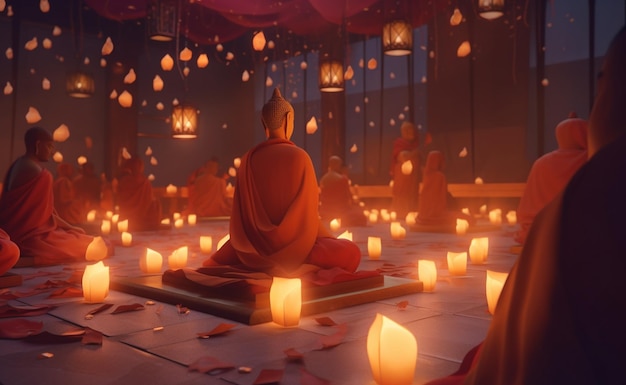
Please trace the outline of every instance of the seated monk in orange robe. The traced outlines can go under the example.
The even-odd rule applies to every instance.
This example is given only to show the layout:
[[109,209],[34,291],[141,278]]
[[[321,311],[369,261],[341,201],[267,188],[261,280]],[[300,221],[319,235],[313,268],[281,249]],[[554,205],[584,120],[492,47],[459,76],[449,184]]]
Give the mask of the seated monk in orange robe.
[[319,183],[320,191],[320,205],[319,209],[320,217],[325,221],[329,221],[335,218],[340,219],[342,226],[366,226],[366,218],[361,209],[353,205],[353,201],[352,194],[350,190],[350,183],[346,175],[342,173],[342,159],[336,155],[329,158],[328,172],[322,176]]
[[557,149],[542,156],[535,161],[528,176],[524,192],[517,209],[517,219],[520,225],[520,229],[513,238],[519,243],[524,244],[529,228],[538,212],[561,192],[575,173],[587,160],[587,121],[578,118],[574,115],[558,124],[555,130],[558,145]]
[[219,168],[217,161],[213,160],[209,160],[204,167],[196,172],[188,185],[189,189],[189,206],[187,211],[202,217],[210,217],[229,216],[232,209],[232,201],[227,197],[226,182],[224,179],[217,176]]
[[425,167],[422,188],[420,195],[417,223],[425,225],[444,226],[455,227],[457,218],[464,219],[473,224],[474,219],[458,210],[455,204],[454,199],[448,191],[447,186],[447,179],[443,172],[444,166],[444,158],[442,153],[438,151],[431,151],[428,155]]
[[[401,126],[401,136],[395,139],[393,143],[390,172],[393,179],[392,196],[392,209],[397,212],[398,217],[405,217],[407,213],[417,211],[418,207],[420,189],[421,169],[419,147],[419,142],[414,124],[410,122],[403,122]],[[411,172],[408,174],[403,173],[402,166],[406,161],[410,161],[412,166]]]
[[624,325],[626,259],[623,252],[626,176],[626,129],[623,106],[626,96],[626,28],[622,28],[609,47],[598,82],[596,96],[589,120],[589,158],[555,199],[539,212],[530,228],[526,243],[503,288],[487,335],[483,343],[468,353],[459,371],[448,377],[433,381],[427,385],[554,385],[625,384],[624,363],[626,359],[626,333]]
[[93,237],[88,235],[80,228],[72,226],[60,217],[54,209],[53,180],[51,173],[42,167],[41,162],[47,162],[54,150],[52,135],[42,127],[31,127],[25,134],[26,153],[14,161],[5,177],[4,188],[0,201],[0,225],[20,248],[22,256],[33,257],[35,265],[46,265],[85,260],[85,252]]
[[77,197],[76,190],[72,180],[73,170],[74,172],[72,165],[68,163],[60,163],[57,167],[57,179],[53,182],[54,205],[58,215],[69,223],[74,224],[78,224],[85,221],[86,212],[83,209],[82,203]]
[[77,197],[81,202],[86,213],[91,210],[100,211],[102,182],[99,176],[95,172],[94,164],[90,162],[87,162],[82,165],[80,174],[74,180],[74,184]]
[[0,276],[1,276],[14,266],[17,262],[19,258],[20,254],[20,249],[15,243],[11,241],[9,236],[4,230],[0,229]]
[[159,228],[161,219],[161,208],[160,203],[154,195],[151,183],[144,174],[144,164],[141,159],[133,157],[125,161],[118,181],[117,192],[117,202],[119,206],[119,212],[120,220],[128,220],[128,225],[129,231],[134,231],[155,230]]
[[237,265],[253,271],[260,271],[271,275],[288,277],[299,276],[314,269],[330,269],[336,267],[354,273],[360,262],[361,253],[358,246],[349,240],[333,238],[320,222],[318,211],[318,191],[317,180],[312,162],[307,153],[290,141],[294,126],[294,109],[275,88],[272,98],[262,108],[262,121],[268,139],[250,150],[243,156],[236,181],[233,209],[230,221],[230,240],[207,260],[203,264],[204,266]]

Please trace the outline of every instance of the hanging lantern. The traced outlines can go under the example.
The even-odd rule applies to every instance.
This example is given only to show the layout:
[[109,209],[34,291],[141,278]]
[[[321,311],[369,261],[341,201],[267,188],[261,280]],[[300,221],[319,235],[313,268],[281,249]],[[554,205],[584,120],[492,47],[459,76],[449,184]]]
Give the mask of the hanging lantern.
[[319,89],[323,92],[339,92],[344,90],[344,75],[343,66],[340,61],[327,59],[321,59],[319,65]]
[[174,39],[176,35],[177,19],[177,0],[150,0],[148,8],[148,21],[147,25],[148,29],[148,35],[151,40],[160,41],[170,41]]
[[383,50],[385,54],[393,56],[402,56],[411,54],[413,46],[413,32],[411,24],[405,20],[392,20],[392,21],[385,23],[383,27],[382,38]]
[[76,98],[85,98],[89,97],[94,94],[95,90],[95,84],[94,79],[91,75],[81,71],[76,71],[67,75],[66,80],[66,90],[69,95]]
[[490,20],[496,19],[502,16],[504,12],[504,0],[478,0],[478,11],[481,17]]
[[188,139],[197,137],[197,111],[195,107],[188,104],[180,103],[182,104],[177,105],[172,108],[171,124],[172,130],[172,138],[181,138]]

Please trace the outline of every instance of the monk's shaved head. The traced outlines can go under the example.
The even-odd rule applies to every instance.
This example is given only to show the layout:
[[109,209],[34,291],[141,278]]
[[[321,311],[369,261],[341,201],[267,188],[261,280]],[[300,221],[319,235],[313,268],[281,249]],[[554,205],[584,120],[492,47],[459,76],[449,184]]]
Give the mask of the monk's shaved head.
[[36,150],[36,145],[38,141],[45,142],[52,142],[53,138],[50,132],[39,126],[35,126],[27,130],[24,136],[24,141],[27,152],[32,152],[33,154]]

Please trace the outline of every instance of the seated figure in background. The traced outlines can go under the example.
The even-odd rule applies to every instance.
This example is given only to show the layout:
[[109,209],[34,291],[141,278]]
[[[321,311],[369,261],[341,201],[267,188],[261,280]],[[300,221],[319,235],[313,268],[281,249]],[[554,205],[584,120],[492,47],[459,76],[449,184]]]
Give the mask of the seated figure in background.
[[219,169],[218,161],[211,159],[204,166],[195,172],[189,179],[188,188],[189,186],[189,204],[187,211],[202,217],[210,217],[229,216],[232,209],[232,201],[227,197],[226,183],[225,179],[217,176]]
[[338,267],[349,272],[354,272],[360,263],[360,248],[354,243],[344,239],[337,239],[331,236],[321,223],[318,212],[319,201],[317,180],[312,162],[308,154],[289,140],[294,129],[294,109],[275,88],[272,98],[262,108],[262,122],[268,139],[250,150],[243,156],[236,181],[232,214],[230,220],[230,239],[205,262],[203,266],[235,265],[254,271],[259,271],[275,276],[294,277],[318,269],[327,269]]
[[11,241],[9,235],[5,231],[0,228],[0,276],[1,276],[14,266],[17,262],[19,258],[20,254],[20,249],[15,243]]
[[348,177],[342,171],[343,160],[338,156],[331,156],[329,160],[327,173],[322,176],[319,183],[320,191],[320,206],[319,210],[320,216],[324,221],[329,221],[335,218],[340,219],[342,226],[365,226],[367,219],[360,208],[354,205]]
[[424,171],[424,175],[422,189],[420,196],[417,223],[424,225],[443,226],[455,227],[457,218],[466,220],[470,223],[474,223],[474,219],[463,213],[456,207],[456,203],[452,195],[448,192],[447,179],[443,172],[444,166],[444,157],[442,153],[438,151],[431,151],[428,155]]
[[53,184],[54,206],[59,216],[71,224],[79,224],[85,222],[86,211],[83,210],[83,206],[81,202],[77,197],[76,191],[72,178],[73,180],[74,169],[72,165],[68,163],[60,163],[57,167],[57,177]]
[[47,265],[84,260],[87,248],[93,239],[80,228],[72,226],[60,217],[54,209],[53,180],[52,174],[41,165],[47,161],[54,151],[53,136],[46,130],[40,127],[33,127],[27,130],[24,138],[26,153],[14,161],[5,177],[4,188],[0,201],[0,228],[4,229],[19,247],[23,257],[34,257],[34,265]]
[[[392,210],[396,211],[397,215],[401,218],[405,217],[408,212],[418,211],[419,194],[421,174],[421,166],[419,148],[419,141],[414,124],[410,122],[403,122],[400,129],[402,135],[395,139],[393,143],[390,172],[393,180],[392,195]],[[409,160],[411,164],[410,171],[405,167],[403,170],[403,164]]]
[[143,160],[133,157],[123,162],[117,188],[117,203],[119,207],[120,220],[128,220],[128,227],[130,231],[156,230],[160,227],[161,215],[161,208],[160,203],[154,195],[151,183],[144,174],[144,165]]
[[565,187],[571,178],[587,160],[587,121],[577,118],[575,114],[571,114],[568,118],[557,125],[555,131],[558,146],[556,150],[546,153],[535,161],[528,176],[525,189],[517,210],[517,219],[521,229],[515,233],[514,239],[523,245],[529,229],[537,213],[558,195]]
[[92,210],[100,211],[101,191],[101,179],[95,172],[94,164],[91,162],[84,163],[80,169],[80,173],[74,180],[74,184],[77,197],[81,202],[86,213]]

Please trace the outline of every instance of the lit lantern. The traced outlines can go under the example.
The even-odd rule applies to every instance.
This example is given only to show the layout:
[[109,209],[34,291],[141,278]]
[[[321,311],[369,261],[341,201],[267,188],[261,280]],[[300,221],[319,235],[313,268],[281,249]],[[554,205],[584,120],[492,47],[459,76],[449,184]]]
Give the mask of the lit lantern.
[[133,68],[130,68],[128,73],[125,76],[123,80],[123,83],[126,84],[131,84],[135,82],[136,78],[136,74]]
[[174,220],[174,227],[177,229],[179,229],[183,227],[184,222],[182,218],[181,218]]
[[293,327],[299,324],[302,303],[301,286],[301,280],[297,278],[288,278],[274,277],[270,290],[270,306],[273,323],[274,322],[284,327]]
[[133,102],[133,99],[132,94],[125,90],[118,96],[118,102],[122,107],[127,108],[131,107]]
[[109,210],[108,209],[105,213],[105,217],[109,219],[112,219],[113,215],[113,212]]
[[388,222],[390,221],[391,217],[390,213],[386,209],[382,209],[380,212],[380,215],[383,221]]
[[177,0],[155,0],[149,2],[147,11],[148,29],[148,35],[151,40],[158,41],[171,41],[177,36],[178,16],[177,14],[178,4]]
[[315,117],[314,116],[307,122],[306,127],[306,133],[309,134],[313,134],[317,131],[318,127],[317,122]]
[[197,137],[197,111],[195,107],[189,104],[182,103],[172,108],[171,122],[172,136],[174,138],[179,138],[188,139]]
[[104,240],[101,236],[95,236],[88,246],[85,253],[85,259],[88,261],[98,261],[104,259],[108,253],[108,249],[106,244]]
[[405,161],[404,161],[401,166],[401,171],[403,175],[411,175],[411,174],[413,170],[413,165],[411,161],[409,160]]
[[86,266],[83,274],[82,281],[83,296],[86,302],[95,303],[103,302],[108,295],[109,289],[109,267],[104,265],[101,260],[95,264]]
[[12,93],[13,89],[13,88],[10,82],[7,82],[3,90],[4,95],[10,95]]
[[111,229],[111,221],[106,219],[103,219],[101,225],[101,234],[106,235],[107,235],[110,233]]
[[344,79],[347,80],[351,80],[354,76],[354,71],[353,69],[349,64],[344,74]]
[[33,37],[32,39],[26,42],[24,48],[29,51],[32,51],[37,48],[38,44],[38,40],[37,37]]
[[179,212],[174,212],[172,215],[172,216],[175,221],[180,219],[181,217],[181,213]]
[[409,385],[414,383],[414,375],[417,358],[418,348],[416,340],[412,333],[405,328],[388,318],[378,313],[374,321],[369,330],[367,338],[367,351],[370,365],[374,379],[378,385]]
[[416,222],[417,212],[410,212],[406,214],[405,220],[406,224],[410,226],[412,226],[416,224]]
[[[176,186],[172,184],[168,184],[166,187],[166,194],[169,195],[175,195],[177,192],[177,186]],[[175,219],[177,219],[176,217]]]
[[167,54],[163,56],[160,62],[161,68],[165,71],[170,71],[172,70],[174,65],[174,61],[172,57],[168,54]]
[[53,135],[53,140],[57,142],[63,142],[69,138],[70,134],[70,132],[68,126],[64,124],[62,124],[54,130]]
[[248,71],[246,70],[244,70],[242,74],[242,76],[241,78],[243,82],[247,82],[250,78],[250,75]]
[[502,224],[502,215],[501,209],[494,209],[490,211],[489,212],[489,219],[490,223],[494,225],[499,226]]
[[488,270],[486,272],[486,295],[488,306],[489,312],[493,315],[496,309],[499,298],[503,287],[508,277],[508,273],[497,272]]
[[164,86],[164,83],[161,77],[157,74],[153,79],[153,90],[156,92],[158,92],[162,90]]
[[428,260],[418,260],[418,276],[419,280],[423,283],[423,291],[427,292],[431,292],[434,290],[437,279],[437,269],[434,261]]
[[368,239],[368,251],[369,259],[379,259],[381,255],[381,251],[382,247],[381,243],[381,239],[382,238],[378,237],[369,236]]
[[106,56],[112,53],[114,49],[114,45],[110,37],[107,37],[101,49],[101,52],[102,56]]
[[319,68],[319,89],[323,92],[339,92],[344,90],[343,64],[340,61],[327,59],[320,59]]
[[451,275],[457,276],[461,276],[466,274],[467,264],[467,252],[462,252],[458,253],[449,251],[447,254],[448,269]]
[[200,54],[197,59],[196,62],[198,68],[203,68],[207,67],[209,63],[209,59],[207,55],[208,54],[202,53],[204,54]]
[[127,232],[128,230],[128,221],[127,219],[122,221],[117,222],[117,226],[118,232]]
[[487,206],[485,205],[481,205],[479,209],[479,213],[484,216],[487,214]]
[[233,159],[233,164],[235,168],[239,168],[241,163],[241,158],[238,157]]
[[188,225],[195,226],[197,222],[197,215],[195,214],[189,214],[187,218]]
[[266,43],[266,39],[264,34],[262,30],[254,35],[252,42],[254,51],[262,51],[265,47]]
[[35,108],[31,106],[28,110],[25,116],[26,122],[30,124],[34,124],[40,121],[42,118],[38,110]]
[[330,228],[332,231],[336,231],[341,227],[341,223],[340,219],[336,218],[335,218],[330,221]]
[[461,219],[456,219],[456,234],[458,235],[462,235],[466,234],[467,231],[469,226],[469,222],[467,220]]
[[378,222],[378,213],[376,212],[370,212],[368,219],[371,224],[374,224]]
[[507,212],[506,216],[508,224],[512,226],[516,224],[517,223],[517,219],[516,212],[512,210]]
[[476,177],[475,180],[475,184],[483,184],[484,182],[482,178],[480,177]]
[[230,238],[230,234],[227,234],[218,241],[217,246],[217,250],[221,249],[221,248]]
[[469,208],[465,207],[466,208],[462,208],[461,212],[466,215],[470,216],[471,215],[470,212]]
[[489,242],[488,237],[483,237],[479,238],[472,238],[469,248],[469,255],[470,259],[473,264],[484,264],[488,256]]
[[63,157],[62,153],[61,153],[57,151],[53,154],[53,157],[52,157],[55,162],[60,163],[63,161]]
[[393,20],[384,24],[382,34],[382,38],[383,50],[386,55],[397,56],[402,56],[411,54],[413,46],[413,29],[410,23],[405,20]]
[[461,12],[457,6],[453,11],[453,13],[450,19],[450,25],[455,26],[459,25],[462,22],[463,16]]
[[77,159],[77,163],[82,166],[83,165],[87,163],[87,158],[84,156],[79,156]]
[[504,0],[478,0],[478,11],[481,17],[490,20],[496,19],[502,16],[504,12]]
[[457,49],[457,57],[464,57],[468,56],[471,52],[471,46],[469,42],[470,41],[463,41],[459,46]]
[[122,232],[121,236],[122,244],[122,245],[127,247],[132,245],[132,234],[127,232]]
[[390,220],[392,221],[396,221],[397,217],[397,213],[396,211],[392,211],[388,214],[390,214]]
[[187,47],[184,47],[179,54],[179,59],[182,61],[187,61],[191,60],[193,52]]
[[399,223],[401,222],[393,221],[390,225],[390,232],[392,239],[396,240],[400,240],[405,238],[406,234],[406,229]]
[[116,225],[119,219],[119,214],[113,214],[111,217],[112,225]]
[[175,270],[184,268],[187,264],[188,254],[188,246],[184,246],[175,250],[168,258],[168,264],[170,269]]
[[212,250],[212,237],[210,236],[200,236],[200,246],[201,252],[206,254],[210,254]]
[[93,222],[95,220],[96,214],[96,210],[90,210],[87,214],[87,221],[89,222]]
[[163,259],[161,254],[149,248],[146,248],[145,254],[140,257],[139,264],[140,268],[143,273],[150,274],[157,274],[161,272],[162,267]]
[[337,239],[346,239],[352,241],[353,239],[353,233],[348,230],[346,230],[338,236],[337,235]]
[[162,219],[160,223],[164,225],[168,225],[168,227],[171,223],[171,222],[169,218],[165,218],[163,219]]

